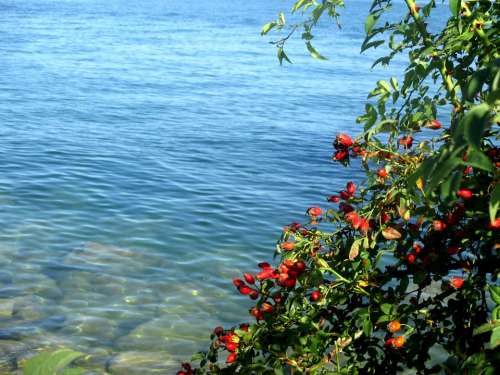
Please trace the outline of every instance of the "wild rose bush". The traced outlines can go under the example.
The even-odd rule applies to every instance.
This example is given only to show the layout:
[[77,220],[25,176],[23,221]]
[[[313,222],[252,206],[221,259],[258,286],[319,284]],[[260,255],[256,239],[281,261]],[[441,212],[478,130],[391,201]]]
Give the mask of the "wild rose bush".
[[[449,18],[444,28],[436,33],[428,31],[429,16],[435,7],[435,1],[417,5],[411,0],[406,0],[407,12],[395,23],[384,18],[391,5],[391,0],[374,0],[365,23],[366,37],[361,50],[383,46],[388,53],[373,63],[387,65],[395,55],[406,53],[409,61],[402,80],[379,81],[369,94],[365,112],[357,120],[363,126],[359,136],[339,134],[333,142],[332,158],[339,164],[364,168],[367,177],[361,187],[348,180],[344,189],[329,196],[323,206],[308,208],[305,222],[285,226],[276,250],[277,264],[263,263],[233,281],[236,290],[251,300],[249,322],[235,327],[215,327],[209,350],[193,356],[197,366],[185,363],[179,374],[391,374],[406,370],[410,373],[493,374],[500,363],[500,288],[497,281],[500,270],[499,255],[500,203],[498,130],[500,97],[499,4],[494,1],[449,1]],[[285,31],[285,37],[275,42],[280,62],[291,61],[285,52],[286,41],[300,30],[307,49],[314,58],[324,58],[311,44],[313,28],[322,16],[338,19],[343,0],[298,0],[294,4],[291,12],[303,12],[305,19],[302,23],[287,25],[284,14],[263,27],[263,35],[272,30]]]

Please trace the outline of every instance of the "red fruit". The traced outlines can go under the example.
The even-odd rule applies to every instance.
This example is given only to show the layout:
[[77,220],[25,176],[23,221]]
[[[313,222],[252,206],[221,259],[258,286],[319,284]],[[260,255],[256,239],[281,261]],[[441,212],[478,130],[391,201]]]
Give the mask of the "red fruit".
[[335,151],[334,158],[337,161],[341,161],[345,160],[348,156],[349,155],[347,151],[345,150],[340,150],[336,152]]
[[377,174],[380,178],[384,179],[388,177],[388,173],[385,168],[382,168],[377,171]]
[[496,230],[500,228],[500,218],[498,218],[494,220],[490,222],[489,222],[488,226],[490,230],[491,229]]
[[238,346],[238,344],[233,342],[230,342],[226,344],[226,349],[231,352],[233,352],[237,350]]
[[393,339],[395,340],[392,343],[393,347],[396,348],[400,348],[404,346],[406,339],[405,341],[405,336],[399,336]]
[[321,297],[321,292],[316,290],[311,293],[310,300],[314,302],[320,299]]
[[306,264],[302,261],[297,261],[295,264],[295,269],[300,273],[302,273],[305,269],[306,268]]
[[436,231],[440,232],[445,230],[447,226],[443,221],[439,220],[434,220],[433,223],[433,227]]
[[353,211],[355,209],[349,204],[345,203],[341,203],[339,206],[339,209],[345,213],[347,214],[348,213]]
[[456,193],[457,195],[457,196],[465,200],[472,198],[473,194],[473,193],[471,190],[467,189],[461,189]]
[[245,286],[240,286],[238,289],[240,293],[244,295],[248,295],[255,291],[249,287],[244,285]]
[[390,221],[391,218],[390,215],[384,212],[382,212],[380,216],[381,223],[384,224]]
[[361,232],[366,235],[367,234],[370,227],[370,226],[367,220],[363,218],[360,221],[359,228],[360,232]]
[[226,363],[230,364],[231,363],[235,362],[237,358],[237,354],[236,353],[233,353],[229,354],[229,355],[226,360]]
[[234,280],[233,278],[233,283],[237,288],[241,287],[245,285],[245,283],[240,279],[235,278]]
[[301,224],[299,223],[293,223],[291,224],[290,225],[290,231],[295,232],[301,228]]
[[468,175],[473,173],[473,168],[471,166],[467,166],[464,170],[463,173],[464,175]]
[[447,252],[449,255],[453,255],[459,253],[460,251],[460,247],[455,245],[453,245],[448,247]]
[[450,280],[450,285],[455,289],[459,289],[463,286],[464,282],[465,281],[461,278],[457,277],[452,277]]
[[241,323],[239,327],[242,331],[247,332],[248,332],[249,328],[249,324],[243,323],[242,324]]
[[255,283],[255,279],[254,278],[251,274],[247,273],[243,273],[245,274],[243,275],[246,282],[250,284],[254,284]]
[[345,215],[346,220],[352,223],[352,222],[357,221],[360,219],[358,213],[354,211],[351,211]]
[[178,375],[189,375],[185,372],[183,371],[179,371],[175,374]]
[[355,146],[352,148],[353,154],[353,156],[361,156],[365,154],[366,152],[367,151],[363,149],[359,146]]
[[272,313],[274,309],[272,305],[266,302],[264,302],[261,307],[261,311],[267,313]]
[[252,291],[249,296],[250,296],[251,299],[254,300],[258,299],[259,295],[259,293],[257,291],[253,290]]
[[346,190],[348,194],[353,195],[355,194],[357,187],[352,181],[349,181],[346,186]]
[[216,328],[215,326],[214,333],[215,335],[220,336],[224,331],[223,327],[219,326],[217,326]]
[[235,336],[234,334],[228,334],[223,336],[219,339],[224,343],[234,342],[233,341],[233,340]]
[[275,269],[271,268],[267,268],[257,274],[256,276],[258,280],[273,279],[277,279],[279,276],[279,274]]
[[281,246],[282,249],[286,251],[292,251],[294,249],[295,245],[295,243],[290,241],[286,241],[288,242],[284,242]]
[[401,329],[401,325],[399,321],[392,321],[388,324],[387,328],[389,332],[394,333],[400,330]]
[[288,274],[289,269],[286,265],[282,264],[280,265],[279,265],[278,269],[281,275],[282,274]]
[[350,194],[346,191],[342,191],[338,194],[340,194],[340,198],[344,200],[347,200],[351,198],[351,194]]
[[422,250],[422,246],[419,244],[418,243],[414,243],[413,246],[412,246],[415,253],[416,254],[422,253],[421,252]]
[[340,197],[337,195],[333,195],[329,197],[328,200],[329,202],[338,203],[340,201]]
[[288,276],[292,278],[296,278],[298,277],[300,273],[295,269],[290,269],[288,272]]
[[263,313],[257,308],[255,307],[251,309],[251,315],[255,317],[257,321],[258,320],[262,320],[263,318]]
[[282,297],[281,293],[278,292],[276,293],[272,296],[272,298],[276,303],[280,303],[282,301]]
[[439,120],[433,119],[435,120],[431,120],[427,125],[427,128],[431,129],[436,130],[440,129],[442,126],[441,122]]
[[292,288],[294,287],[296,283],[296,279],[294,278],[287,278],[282,281],[282,285],[287,288]]
[[191,365],[188,363],[182,363],[181,365],[184,369],[185,370],[189,372],[192,371]]
[[322,214],[322,209],[318,207],[312,207],[308,209],[307,213],[311,216],[321,216]]
[[398,141],[399,145],[401,145],[406,148],[411,148],[413,143],[413,138],[410,136],[402,136]]
[[387,346],[391,346],[393,343],[394,342],[394,338],[388,338],[390,339],[386,340],[385,345]]
[[262,269],[267,269],[271,268],[270,264],[266,262],[262,262],[258,264],[258,267]]
[[415,262],[416,258],[414,254],[411,254],[407,255],[406,259],[409,264],[413,264]]
[[353,145],[353,141],[351,137],[349,135],[342,133],[343,134],[338,134],[337,136],[334,144],[336,148],[348,148],[352,146]]

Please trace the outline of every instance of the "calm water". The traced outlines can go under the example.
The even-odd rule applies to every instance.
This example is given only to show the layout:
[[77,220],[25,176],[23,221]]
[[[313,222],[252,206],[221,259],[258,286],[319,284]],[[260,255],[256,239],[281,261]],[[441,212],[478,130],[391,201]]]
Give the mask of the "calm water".
[[0,1],[0,287],[0,371],[14,371],[16,364],[38,348],[67,346],[93,354],[88,364],[101,374],[104,368],[115,374],[170,372],[184,359],[207,345],[209,332],[215,325],[229,325],[246,320],[250,301],[235,294],[230,280],[245,270],[254,269],[257,261],[270,259],[282,225],[303,219],[305,209],[312,205],[326,206],[325,196],[339,190],[348,178],[360,178],[330,163],[331,141],[338,131],[356,132],[355,117],[362,112],[364,98],[375,80],[390,75],[385,70],[368,71],[374,55],[359,55],[368,1],[348,2],[343,32],[324,26],[318,48],[332,59],[324,63],[310,60],[299,41],[289,47],[294,66],[279,67],[273,47],[259,35],[260,27],[283,7],[283,1],[215,1],[143,0],[109,1],[78,0],[58,1]]

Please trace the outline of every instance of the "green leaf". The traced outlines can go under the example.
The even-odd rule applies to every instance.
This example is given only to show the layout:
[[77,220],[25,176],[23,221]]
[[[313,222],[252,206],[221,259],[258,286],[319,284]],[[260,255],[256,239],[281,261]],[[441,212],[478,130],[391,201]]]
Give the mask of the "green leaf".
[[500,345],[500,327],[496,327],[493,331],[490,338],[490,344],[492,349],[493,349],[499,345]]
[[467,154],[467,164],[475,168],[478,168],[484,170],[488,172],[493,172],[494,169],[491,160],[480,150],[472,148]]
[[463,159],[456,157],[449,157],[439,163],[436,167],[433,174],[430,177],[429,183],[425,187],[426,192],[432,192],[436,186],[442,182],[453,170],[463,164]]
[[279,19],[280,25],[284,25],[286,22],[285,17],[283,12],[280,12],[279,17]]
[[481,139],[483,134],[487,127],[488,123],[490,108],[488,104],[484,103],[475,107],[469,111],[459,125],[459,128],[463,129],[464,138],[470,144],[478,149],[480,148]]
[[492,318],[493,319],[499,321],[498,324],[500,324],[500,305],[497,305],[493,310],[491,314]]
[[323,60],[327,60],[327,58],[323,56],[314,48],[310,42],[307,42],[306,45],[307,48],[312,57],[316,59]]
[[275,20],[264,25],[261,30],[261,35],[265,35],[273,28],[277,25],[277,22]]
[[393,307],[391,304],[389,304],[385,303],[387,304],[382,304],[380,307],[382,312],[387,315],[390,315]]
[[58,373],[58,375],[81,375],[85,373],[86,372],[84,369],[80,368],[68,368]]
[[450,10],[454,17],[457,17],[460,9],[461,7],[461,0],[450,0],[449,3]]
[[373,326],[369,318],[366,318],[366,319],[363,324],[363,331],[366,336],[370,337],[372,333]]
[[[489,211],[490,221],[492,222],[496,219],[496,215],[500,207],[500,183],[497,183],[491,194],[489,205]],[[499,301],[496,303],[500,304],[500,298],[499,296]],[[500,291],[499,294],[500,296]]]
[[500,287],[498,286],[494,286],[490,285],[489,288],[490,293],[493,300],[497,305],[500,305]]
[[361,243],[361,241],[362,240],[358,239],[354,241],[350,249],[349,256],[349,260],[354,260],[359,254],[360,247]]
[[363,43],[361,50],[361,52],[363,52],[368,49],[373,47],[374,48],[375,48],[385,43],[385,41],[383,40],[378,40],[370,42],[366,43]]
[[277,48],[277,55],[280,65],[282,65],[283,60],[284,60],[291,64],[292,63],[290,59],[288,57],[284,51],[282,47],[278,47],[280,48]]
[[455,171],[449,176],[448,176],[440,186],[441,191],[441,195],[443,199],[443,200],[447,200],[449,198],[454,196],[456,191],[459,189],[462,178],[462,171]]
[[389,315],[383,315],[380,317],[379,318],[376,323],[378,324],[380,323],[387,322],[392,320],[392,317]]
[[486,323],[480,326],[473,331],[473,335],[478,335],[491,331],[495,328],[499,326],[500,326],[500,322],[495,322],[497,323]]
[[199,353],[195,353],[191,358],[191,361],[194,362],[200,361],[205,358],[205,354],[202,352],[197,352]]
[[28,360],[24,369],[24,375],[41,375],[56,374],[75,360],[84,356],[85,354],[68,349],[60,349],[55,351],[42,353]]
[[365,30],[366,34],[369,34],[376,22],[378,18],[377,16],[373,14],[369,14],[366,19],[365,24]]

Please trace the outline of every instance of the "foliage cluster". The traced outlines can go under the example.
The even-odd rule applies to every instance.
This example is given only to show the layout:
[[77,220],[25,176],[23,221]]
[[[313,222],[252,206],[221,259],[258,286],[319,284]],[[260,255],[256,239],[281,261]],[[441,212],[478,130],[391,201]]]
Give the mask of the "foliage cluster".
[[[364,113],[356,119],[363,127],[358,137],[340,133],[334,141],[333,161],[365,169],[366,179],[361,187],[347,180],[345,189],[328,197],[324,207],[309,207],[305,223],[294,223],[285,227],[276,248],[277,264],[260,263],[255,271],[233,281],[238,291],[255,302],[250,310],[253,322],[230,328],[216,327],[210,348],[192,358],[200,365],[184,364],[178,374],[390,374],[405,370],[419,374],[442,373],[492,374],[499,367],[500,323],[499,251],[500,153],[498,138],[500,95],[499,15],[500,5],[497,1],[449,0],[448,20],[442,29],[431,32],[431,14],[437,8],[434,0],[418,5],[412,0],[405,0],[407,12],[395,21],[390,21],[391,0],[373,0],[365,24],[366,38],[360,50],[380,47],[388,52],[373,63],[387,66],[396,55],[405,54],[409,60],[402,79],[380,80],[369,94]],[[322,18],[331,18],[338,22],[343,0],[298,0],[293,4],[292,13],[302,13],[304,21],[289,26],[283,13],[262,28],[263,35],[273,30],[284,33],[284,37],[275,42],[280,63],[291,60],[285,52],[286,42],[299,33],[312,57],[325,59],[312,44],[314,28]]]

